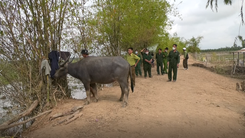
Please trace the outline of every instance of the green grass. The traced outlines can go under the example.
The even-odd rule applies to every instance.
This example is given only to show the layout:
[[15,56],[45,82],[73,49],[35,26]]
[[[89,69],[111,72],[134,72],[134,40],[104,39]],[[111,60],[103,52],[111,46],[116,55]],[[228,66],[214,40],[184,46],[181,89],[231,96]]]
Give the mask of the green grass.
[[[204,53],[202,53],[198,54],[197,59],[201,61],[203,61],[203,57],[204,58],[208,60],[208,62],[212,63],[227,64],[227,63],[232,64],[233,58],[233,54],[228,52],[209,52],[211,53],[206,52]],[[237,60],[238,56],[237,52],[236,54],[235,52],[234,59],[235,60]],[[243,56],[241,53],[239,56],[239,60],[243,60]],[[245,54],[244,57],[245,59]]]

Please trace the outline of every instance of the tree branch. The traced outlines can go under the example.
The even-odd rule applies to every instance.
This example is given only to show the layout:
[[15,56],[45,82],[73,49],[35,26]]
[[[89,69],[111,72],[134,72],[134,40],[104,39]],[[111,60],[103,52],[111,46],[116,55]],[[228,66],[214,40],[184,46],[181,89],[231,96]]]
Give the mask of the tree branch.
[[52,110],[47,110],[49,111],[46,111],[42,113],[41,113],[38,115],[34,117],[30,118],[25,121],[17,123],[10,125],[2,125],[0,126],[0,130],[3,130],[17,126],[28,122],[36,118],[48,113],[52,112]]

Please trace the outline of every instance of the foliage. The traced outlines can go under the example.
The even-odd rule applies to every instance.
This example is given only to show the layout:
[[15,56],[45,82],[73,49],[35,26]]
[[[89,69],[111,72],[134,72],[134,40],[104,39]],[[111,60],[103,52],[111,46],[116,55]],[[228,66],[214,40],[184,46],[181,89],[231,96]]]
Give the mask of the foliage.
[[239,35],[239,36],[236,37],[241,41],[241,43],[243,48],[245,48],[245,39],[243,39],[243,37]]
[[[217,12],[218,8],[218,0],[208,0],[206,5],[206,9],[210,4],[211,9],[213,9],[214,5],[213,7],[215,1],[215,7]],[[241,0],[242,4],[241,6],[240,13],[242,24],[244,24],[243,10],[243,6],[244,0]],[[232,1],[234,0],[224,0],[224,3],[227,5],[232,5]]]
[[157,53],[159,48],[160,48],[164,50],[167,46],[169,49],[170,50],[171,50],[173,45],[173,44],[177,44],[177,50],[182,53],[183,52],[183,48],[187,46],[186,44],[186,40],[182,37],[177,36],[177,33],[173,33],[175,34],[172,36],[167,33],[162,37],[162,39],[161,44],[160,42],[156,50]]
[[195,52],[199,53],[200,51],[199,45],[201,41],[203,38],[202,36],[197,36],[199,37],[194,38],[196,37],[193,37],[186,42],[186,43],[188,47],[187,46],[187,51],[191,53],[195,53]]
[[222,52],[235,51],[242,49],[242,47],[225,47],[225,48],[211,49],[200,50],[202,51],[200,52]]
[[43,59],[48,57],[48,53],[52,50],[56,50],[59,51],[64,44],[63,37],[66,37],[70,32],[74,32],[75,27],[72,19],[79,15],[74,14],[74,12],[79,10],[81,6],[75,6],[77,5],[76,1],[70,0],[55,0],[51,1],[41,0],[11,0],[7,1],[0,1],[0,52],[1,65],[0,80],[0,85],[4,85],[3,92],[8,98],[10,100],[23,110],[29,106],[34,100],[38,99],[39,103],[39,111],[46,104],[47,94],[42,91],[42,77],[40,74],[40,66]]
[[99,0],[95,2],[95,8],[96,12],[93,19],[89,22],[97,28],[97,33],[95,38],[98,45],[101,45],[102,54],[107,55],[121,55],[121,51],[125,51],[128,47],[132,47],[135,49],[140,49],[144,47],[148,47],[153,45],[159,42],[160,36],[164,33],[165,27],[168,25],[167,20],[168,22],[167,14],[171,11],[170,6],[167,1],[158,0],[152,1],[147,1],[137,0],[133,1],[121,0]]

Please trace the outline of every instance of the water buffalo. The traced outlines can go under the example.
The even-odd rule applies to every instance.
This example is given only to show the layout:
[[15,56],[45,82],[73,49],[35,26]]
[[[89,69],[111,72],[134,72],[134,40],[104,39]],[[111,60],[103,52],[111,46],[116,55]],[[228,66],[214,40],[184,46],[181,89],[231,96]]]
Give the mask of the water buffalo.
[[131,87],[132,93],[134,88],[132,81],[132,74],[131,69],[129,64],[126,60],[121,57],[117,56],[118,57],[88,57],[81,60],[75,63],[68,62],[68,60],[60,66],[60,67],[56,72],[54,76],[56,78],[58,78],[67,74],[67,73],[76,78],[80,80],[81,80],[84,85],[86,91],[87,97],[85,104],[89,104],[90,102],[90,90],[91,88],[97,103],[98,99],[96,83],[105,84],[111,83],[117,80],[120,85],[121,89],[121,94],[120,101],[123,101],[123,106],[126,106],[127,104],[129,92],[128,83],[128,77],[130,74],[131,83]]

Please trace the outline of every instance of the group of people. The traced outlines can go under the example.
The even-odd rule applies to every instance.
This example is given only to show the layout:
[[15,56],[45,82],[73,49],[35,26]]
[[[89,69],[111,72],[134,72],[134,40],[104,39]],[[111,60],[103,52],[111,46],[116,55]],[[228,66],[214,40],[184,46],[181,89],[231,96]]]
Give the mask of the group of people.
[[[176,82],[177,78],[177,69],[179,68],[180,58],[180,54],[177,50],[177,44],[174,44],[172,49],[168,54],[168,48],[166,47],[163,52],[161,48],[158,49],[158,54],[157,52],[155,58],[156,60],[157,74],[160,75],[168,74],[168,82],[172,82],[170,81]],[[143,62],[144,77],[147,78],[147,73],[150,78],[152,77],[151,70],[152,63],[153,57],[149,52],[149,50],[145,48],[141,50],[141,53],[137,53],[139,52],[136,50],[134,55],[133,50],[133,48],[128,48],[128,54],[126,55],[126,59],[129,63],[131,67],[133,79],[133,83],[135,86],[135,76],[139,76],[138,75],[142,76],[141,67],[141,62]],[[187,48],[183,48],[184,57],[183,62],[184,69],[186,70],[188,69],[188,65],[187,61],[189,57],[187,52],[186,49]],[[173,72],[173,76],[172,74]]]
[[[177,70],[179,66],[180,60],[180,54],[177,50],[177,44],[174,44],[171,51],[168,54],[168,47],[165,48],[163,52],[161,48],[158,49],[158,54],[157,52],[155,58],[156,60],[157,74],[160,75],[168,74],[168,82],[172,81],[176,83],[177,77]],[[134,55],[133,50],[134,49],[130,47],[127,52],[126,59],[130,65],[131,66],[132,74],[133,78],[132,76],[133,85],[135,85],[135,77],[138,76],[142,76],[141,67],[142,60],[143,62],[144,77],[147,78],[147,73],[150,79],[152,76],[151,72],[153,57],[150,53],[148,49],[145,48],[140,51],[140,53],[136,50]],[[189,57],[185,47],[184,49],[183,47],[183,53],[184,57],[183,62],[184,69],[187,70],[188,68],[188,59]],[[80,52],[84,58],[88,57],[88,50],[84,49]]]

